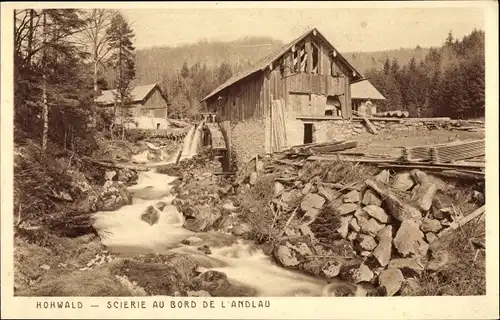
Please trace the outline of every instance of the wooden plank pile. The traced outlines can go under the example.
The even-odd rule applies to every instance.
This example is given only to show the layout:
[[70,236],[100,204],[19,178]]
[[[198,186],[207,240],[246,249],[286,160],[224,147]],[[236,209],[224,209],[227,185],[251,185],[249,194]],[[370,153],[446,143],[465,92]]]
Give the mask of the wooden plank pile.
[[357,141],[349,141],[339,140],[341,141],[331,140],[333,141],[322,143],[315,143],[300,145],[292,147],[284,152],[289,155],[307,155],[307,156],[332,153],[345,150],[347,149],[356,148],[358,144]]
[[479,157],[485,155],[485,143],[484,138],[480,140],[464,141],[460,141],[447,144],[413,147],[404,147],[401,151],[401,159],[403,162],[414,161],[428,161],[434,163],[448,163],[460,160]]

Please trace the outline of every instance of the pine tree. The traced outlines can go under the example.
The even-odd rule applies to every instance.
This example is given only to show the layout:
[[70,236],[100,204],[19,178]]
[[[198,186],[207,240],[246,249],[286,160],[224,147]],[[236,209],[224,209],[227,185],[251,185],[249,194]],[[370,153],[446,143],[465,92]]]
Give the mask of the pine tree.
[[182,78],[186,79],[187,78],[190,76],[190,71],[188,66],[186,62],[184,62],[181,69],[180,73]]
[[120,116],[122,127],[122,137],[124,136],[125,122],[130,122],[130,112],[126,107],[131,98],[131,84],[135,76],[135,48],[132,43],[134,34],[128,23],[121,14],[116,14],[111,21],[110,27],[105,31],[108,38],[108,45],[111,50],[111,54],[109,60],[115,71],[116,75],[116,89],[115,106],[113,112],[113,116],[116,121],[118,102],[120,105]]
[[384,63],[383,69],[383,73],[386,75],[388,75],[390,72],[391,66],[390,62],[389,57],[387,57]]
[[217,79],[219,84],[221,84],[223,83],[230,78],[231,78],[232,74],[232,70],[229,64],[225,62],[222,62],[217,72]]

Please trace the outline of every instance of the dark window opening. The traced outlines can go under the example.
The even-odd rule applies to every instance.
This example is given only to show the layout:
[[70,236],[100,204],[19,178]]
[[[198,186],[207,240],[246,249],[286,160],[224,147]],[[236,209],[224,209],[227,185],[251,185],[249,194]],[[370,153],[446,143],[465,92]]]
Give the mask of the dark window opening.
[[[293,54],[293,68],[292,68],[294,72],[305,72],[306,68],[307,58],[305,47],[305,45],[301,45],[303,46],[297,48],[295,52]],[[300,64],[299,62],[300,59]]]
[[321,73],[320,72],[319,67],[319,50],[317,46],[313,44],[312,45],[312,73],[317,74]]
[[303,143],[305,144],[312,143],[313,141],[313,124],[304,124],[304,138]]
[[325,110],[325,116],[334,116],[333,111],[332,109],[329,109]]
[[157,123],[156,126],[157,131],[160,127],[160,123]]

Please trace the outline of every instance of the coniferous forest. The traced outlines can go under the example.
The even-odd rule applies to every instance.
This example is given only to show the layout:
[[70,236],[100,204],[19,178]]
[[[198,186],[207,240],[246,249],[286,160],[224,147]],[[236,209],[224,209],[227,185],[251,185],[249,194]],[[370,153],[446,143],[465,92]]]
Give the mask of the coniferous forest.
[[[462,39],[454,38],[451,31],[440,48],[421,48],[393,50],[378,52],[367,52],[345,53],[345,56],[386,97],[386,101],[380,103],[380,111],[395,110],[409,111],[411,117],[436,117],[445,116],[455,118],[478,118],[484,116],[484,85],[485,71],[484,48],[484,31],[474,30]],[[229,44],[218,43],[219,51],[227,53],[226,60],[211,54],[210,45],[203,42],[197,44],[175,48],[155,48],[137,51],[137,81],[142,84],[158,82],[171,102],[170,116],[177,118],[194,116],[203,106],[198,102],[207,94],[235,73],[247,67],[272,51],[280,48],[280,42],[265,38],[251,39],[246,38]],[[176,65],[172,60],[178,61],[181,54],[188,57],[183,63]],[[253,51],[253,59],[245,52],[249,46]],[[268,43],[268,46],[259,47],[258,43]],[[201,56],[204,51],[207,55],[202,60]],[[158,61],[160,57],[167,60]],[[239,53],[235,48],[241,48]]]
[[402,65],[395,59],[391,60],[387,57],[381,69],[372,69],[365,74],[379,91],[388,99],[381,103],[381,110],[401,110],[408,111],[412,117],[432,117],[447,116],[453,118],[477,118],[484,117],[485,107],[485,70],[484,31],[474,30],[471,34],[460,40],[454,39],[451,31],[441,48],[431,48],[423,60],[418,63],[413,57],[407,64]]

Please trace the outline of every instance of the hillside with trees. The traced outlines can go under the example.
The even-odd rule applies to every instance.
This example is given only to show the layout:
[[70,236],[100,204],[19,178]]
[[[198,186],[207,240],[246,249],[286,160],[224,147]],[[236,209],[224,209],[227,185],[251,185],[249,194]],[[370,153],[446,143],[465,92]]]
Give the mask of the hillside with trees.
[[[267,37],[246,37],[241,39],[229,42],[210,42],[206,41],[174,47],[159,47],[137,50],[136,55],[136,83],[140,85],[158,83],[172,104],[169,113],[172,118],[193,117],[204,107],[199,103],[200,100],[232,75],[244,69],[283,46],[283,42]],[[404,63],[414,58],[417,62],[423,60],[428,50],[418,46],[414,49],[404,49],[375,52],[368,52],[346,53],[345,57],[362,72],[378,68],[383,65],[386,58],[395,59]],[[108,70],[106,78],[112,77],[112,73]],[[111,87],[115,86],[110,78]]]
[[427,117],[446,116],[454,118],[479,118],[484,117],[485,107],[485,72],[484,31],[475,30],[461,39],[455,39],[450,31],[441,48],[431,48],[420,63],[415,57],[406,63],[387,57],[382,67],[373,69],[364,74],[388,99],[381,103],[381,110],[401,110],[408,111],[411,116]]

